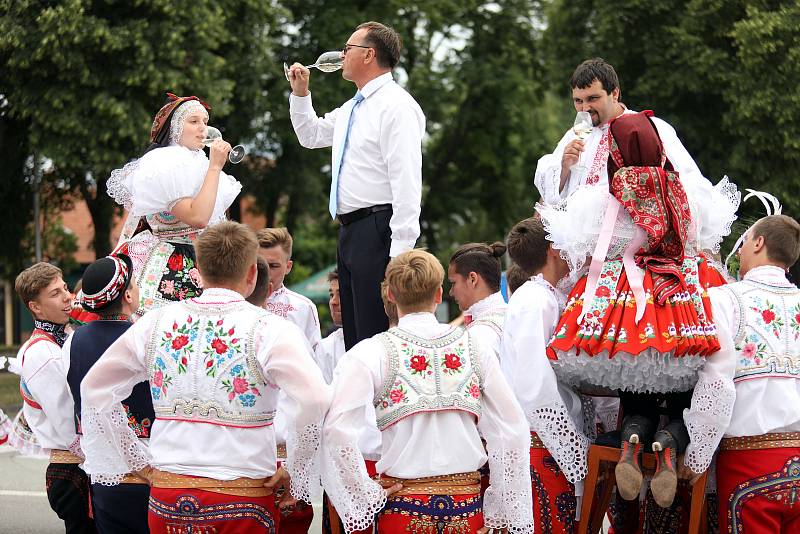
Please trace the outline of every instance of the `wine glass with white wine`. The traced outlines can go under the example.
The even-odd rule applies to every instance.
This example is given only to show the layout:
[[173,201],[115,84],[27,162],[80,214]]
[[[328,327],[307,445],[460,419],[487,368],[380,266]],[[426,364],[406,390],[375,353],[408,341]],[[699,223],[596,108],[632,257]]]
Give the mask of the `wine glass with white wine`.
[[[235,145],[228,154],[228,160],[233,164],[237,164],[241,162],[246,154],[246,151],[243,145]],[[210,147],[216,139],[222,139],[222,134],[218,129],[212,126],[207,126],[207,134],[203,142],[204,146]]]
[[[577,112],[573,127],[573,131],[577,138],[583,141],[590,135],[593,129],[593,125],[590,113],[583,111]],[[575,176],[582,180],[583,175],[588,171],[587,167],[581,164],[581,155],[575,165],[573,165],[570,169],[574,176]]]
[[[323,72],[333,72],[342,68],[343,58],[343,53],[340,51],[328,51],[320,55],[314,64],[308,65],[305,68],[316,68]],[[289,68],[285,62],[283,63],[284,73],[287,81],[290,81],[289,76]]]

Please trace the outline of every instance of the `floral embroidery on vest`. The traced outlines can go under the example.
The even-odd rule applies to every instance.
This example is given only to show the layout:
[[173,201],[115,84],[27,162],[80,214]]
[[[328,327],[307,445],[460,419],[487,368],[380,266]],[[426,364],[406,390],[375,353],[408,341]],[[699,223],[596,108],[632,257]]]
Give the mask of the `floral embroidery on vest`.
[[455,329],[438,338],[432,339],[419,338],[398,328],[393,328],[379,337],[389,357],[390,370],[379,393],[374,400],[379,429],[383,430],[405,417],[422,411],[461,410],[479,417],[481,412],[482,382],[478,361],[469,335],[465,330]]

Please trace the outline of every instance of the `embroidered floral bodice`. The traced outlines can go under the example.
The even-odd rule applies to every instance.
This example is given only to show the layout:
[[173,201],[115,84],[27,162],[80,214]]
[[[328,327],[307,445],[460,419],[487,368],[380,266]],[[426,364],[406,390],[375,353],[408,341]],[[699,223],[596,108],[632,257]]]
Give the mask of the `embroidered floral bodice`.
[[243,428],[264,427],[272,424],[277,402],[277,390],[263,378],[255,355],[254,334],[270,320],[265,309],[253,314],[253,307],[242,300],[202,306],[189,299],[179,305],[161,308],[148,343],[146,363],[155,413],[161,419],[208,423]]
[[[203,230],[203,228],[196,228],[183,222],[169,211],[163,211],[158,213],[150,214],[145,217],[153,235],[162,240],[189,244],[193,243]],[[213,222],[219,222],[225,219],[224,216],[219,220]]]
[[[747,277],[742,282],[724,286],[724,290],[729,292],[737,306],[734,310],[735,330],[732,332],[737,353],[737,364],[734,382],[764,377],[781,378],[800,378],[800,289],[779,278],[774,282],[764,277]],[[756,268],[763,271],[778,268],[770,267]]]
[[471,322],[467,325],[467,330],[473,327],[477,324],[484,324],[496,331],[499,336],[502,332],[507,305],[500,292],[497,292],[473,304],[465,313],[465,315],[469,314],[472,318]]
[[462,329],[454,329],[435,339],[423,339],[398,328],[394,328],[377,336],[389,356],[389,371],[374,400],[378,426],[381,432],[402,419],[415,413],[445,410],[462,410],[480,418],[483,381],[479,363],[469,333]]

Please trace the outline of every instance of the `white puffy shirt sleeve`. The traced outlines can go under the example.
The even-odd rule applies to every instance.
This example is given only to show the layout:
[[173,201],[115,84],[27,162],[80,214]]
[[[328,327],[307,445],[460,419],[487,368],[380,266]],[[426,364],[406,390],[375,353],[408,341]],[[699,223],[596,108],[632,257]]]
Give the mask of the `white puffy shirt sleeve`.
[[534,180],[534,184],[539,191],[542,203],[550,205],[555,204],[562,200],[560,189],[560,183],[562,166],[561,163],[564,150],[569,141],[575,137],[571,131],[568,131],[559,142],[553,153],[542,156],[537,163]]
[[81,424],[83,432],[82,445],[86,460],[82,468],[91,476],[92,482],[107,485],[115,485],[120,483],[125,474],[143,469],[150,464],[151,457],[147,448],[128,425],[128,419],[120,402],[128,397],[135,385],[149,379],[144,362],[145,346],[154,325],[157,313],[150,313],[141,318],[108,348],[86,375],[81,383]]
[[578,427],[562,395],[569,396],[569,404],[575,412],[581,404],[577,394],[565,387],[560,387],[546,353],[546,347],[559,315],[557,301],[542,288],[540,292],[534,282],[526,282],[512,297],[507,311],[501,347],[501,367],[527,418],[531,430],[535,431],[564,473],[568,481],[575,484],[583,480],[587,472],[587,457],[589,441]]
[[533,533],[532,496],[530,473],[530,435],[527,421],[523,412],[500,369],[500,365],[493,351],[479,343],[481,350],[481,362],[483,374],[482,411],[478,427],[486,442],[490,472],[490,485],[485,493],[483,507],[485,526],[497,529],[507,528],[511,533]]
[[291,477],[291,492],[294,497],[309,503],[321,497],[320,479],[321,461],[321,439],[323,419],[330,403],[331,391],[313,359],[310,348],[301,331],[293,324],[273,316],[268,318],[256,341],[256,353],[267,378],[276,384],[287,395],[281,406],[286,416],[286,438],[287,460],[284,466]]
[[334,109],[323,117],[318,117],[313,107],[311,92],[307,96],[301,97],[291,94],[289,98],[290,108],[290,118],[300,145],[310,149],[328,147],[332,145],[335,124],[340,108]]
[[375,514],[385,506],[386,496],[382,487],[368,476],[363,457],[359,449],[358,441],[360,430],[365,423],[367,406],[371,404],[381,381],[381,361],[385,359],[385,350],[379,341],[368,339],[359,343],[348,352],[337,367],[333,383],[333,399],[324,425],[323,438],[323,484],[327,493],[343,522],[347,532],[368,529],[373,522]]
[[717,328],[717,334],[721,347],[719,351],[707,357],[703,368],[699,371],[698,380],[694,389],[690,408],[684,411],[684,421],[690,436],[690,443],[687,448],[684,463],[696,473],[702,473],[708,469],[718,445],[730,423],[736,398],[736,388],[733,380],[736,372],[737,356],[732,332],[736,331],[736,304],[728,291],[722,288],[711,288],[708,293],[712,304],[714,322]]

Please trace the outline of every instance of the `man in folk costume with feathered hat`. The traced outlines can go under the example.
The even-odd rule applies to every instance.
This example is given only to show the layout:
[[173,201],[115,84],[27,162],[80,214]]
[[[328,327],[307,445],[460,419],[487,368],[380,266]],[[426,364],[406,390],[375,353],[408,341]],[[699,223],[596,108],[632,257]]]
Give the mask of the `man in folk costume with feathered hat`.
[[[322,421],[331,396],[299,328],[243,300],[256,286],[258,240],[249,226],[224,221],[206,230],[196,241],[197,260],[206,285],[201,296],[168,305],[143,316],[106,350],[98,362],[91,368],[81,384],[83,444],[87,454],[86,469],[96,483],[116,485],[131,471],[151,481],[149,525],[151,533],[198,532],[275,532],[278,517],[273,489],[286,482],[285,472],[291,473],[291,494],[308,502],[319,494],[319,450]],[[152,427],[149,451],[136,437],[120,404],[140,381],[149,379],[150,393],[157,418]],[[288,458],[282,469],[277,468],[275,434],[272,426],[280,388],[289,398]]]
[[[131,260],[123,254],[115,254],[95,260],[86,270],[82,278],[83,284],[77,298],[85,312],[95,314],[97,318],[77,330],[68,338],[63,347],[64,365],[74,404],[74,420],[78,434],[82,433],[80,422],[81,404],[80,384],[87,373],[109,346],[132,326],[131,318],[139,304],[138,288],[134,279]],[[147,517],[150,488],[146,479],[131,474],[123,477],[122,484],[116,486],[92,485],[92,499],[94,516],[100,534],[122,532],[148,534]],[[146,380],[135,385],[130,396],[121,402],[129,425],[138,439],[146,445],[155,416],[150,395],[150,386]]]
[[34,317],[35,327],[30,338],[19,350],[20,391],[24,401],[22,412],[39,446],[50,454],[50,462],[46,471],[47,496],[51,507],[62,520],[68,533],[94,533],[95,527],[91,515],[89,484],[86,474],[79,466],[83,461],[79,438],[74,425],[73,401],[70,394],[62,358],[62,347],[67,337],[65,330],[71,308],[72,298],[59,268],[47,263],[40,262],[24,270],[15,280],[15,291]]
[[800,531],[800,289],[787,280],[786,272],[800,257],[800,226],[793,218],[778,214],[759,219],[746,233],[739,252],[741,281],[709,291],[721,349],[707,359],[695,388],[691,407],[684,415],[691,439],[684,463],[696,478],[708,468],[718,445],[717,478],[721,532],[786,534]]
[[[704,358],[719,349],[706,288],[726,283],[722,275],[710,266],[704,255],[697,255],[696,219],[680,177],[668,159],[650,112],[624,114],[609,123],[608,191],[592,186],[578,187],[562,205],[540,207],[541,218],[555,245],[573,264],[573,276],[587,273],[576,282],[549,346],[549,356],[560,381],[577,388],[600,388],[619,391],[625,417],[622,426],[622,452],[616,469],[617,487],[622,497],[628,500],[638,499],[643,478],[638,457],[643,449],[656,451],[660,462],[650,488],[659,506],[670,507],[677,487],[676,459],[689,441],[681,416]],[[656,434],[661,403],[666,402],[670,423]],[[587,270],[580,269],[588,254],[592,258]]]

